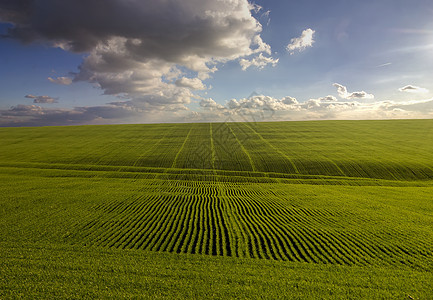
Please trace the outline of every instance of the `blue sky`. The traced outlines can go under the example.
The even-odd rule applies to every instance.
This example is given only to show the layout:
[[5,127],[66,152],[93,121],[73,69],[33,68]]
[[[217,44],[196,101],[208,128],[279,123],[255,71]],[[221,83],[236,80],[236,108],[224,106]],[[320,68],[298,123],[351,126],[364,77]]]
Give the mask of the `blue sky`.
[[125,1],[107,0],[102,8],[97,1],[7,0],[0,3],[0,126],[32,126],[51,125],[252,120],[384,119],[393,118],[432,118],[433,112],[433,2],[425,0],[333,1],[257,1],[253,3],[243,0]]

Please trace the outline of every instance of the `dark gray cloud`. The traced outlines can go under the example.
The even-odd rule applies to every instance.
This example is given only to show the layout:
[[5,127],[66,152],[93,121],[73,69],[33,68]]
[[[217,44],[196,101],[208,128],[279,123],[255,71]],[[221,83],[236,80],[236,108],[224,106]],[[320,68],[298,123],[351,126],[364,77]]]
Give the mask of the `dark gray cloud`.
[[43,108],[39,106],[35,105],[23,105],[19,104],[19,105],[11,107],[9,110],[5,110],[1,111],[1,115],[4,116],[38,116],[43,114]]
[[32,99],[33,99],[33,103],[42,104],[42,103],[49,104],[54,103],[58,103],[58,98],[54,98],[49,96],[37,96],[29,94],[30,95],[26,95],[25,98]]
[[[129,104],[142,102],[156,106],[160,104],[164,106],[170,102],[177,104],[181,93],[183,105],[187,105],[195,95],[189,91],[205,89],[205,85],[200,83],[216,71],[219,63],[271,52],[270,46],[261,40],[260,33],[262,28],[259,22],[252,16],[251,11],[258,11],[260,7],[250,4],[245,0],[166,0],[162,1],[148,0],[24,0],[0,1],[0,21],[13,23],[13,27],[8,30],[8,36],[26,43],[38,41],[70,51],[88,53],[76,74],[72,74],[74,81],[88,81],[100,87],[105,94],[118,96],[132,100]],[[67,78],[50,79],[50,81],[61,84],[71,83]],[[187,74],[180,70],[190,69]]]
[[82,107],[78,107],[71,109],[50,109],[35,105],[18,105],[6,110],[0,110],[0,126],[37,126],[60,125],[100,124],[109,123],[118,120],[124,120],[143,114],[139,110],[124,106],[116,106],[112,105],[108,106]]
[[[65,47],[77,52],[89,52],[102,42],[107,42],[114,37],[123,37],[129,40],[126,44],[132,51],[146,57],[157,57],[172,60],[185,54],[195,53],[201,55],[229,56],[237,53],[237,49],[218,43],[225,37],[233,37],[232,29],[240,29],[249,34],[244,38],[251,38],[256,35],[258,25],[254,18],[245,18],[246,9],[251,9],[246,1],[208,1],[198,0],[176,1],[132,0],[66,0],[62,1],[54,0],[9,0],[0,2],[0,16],[1,20],[17,24],[9,30],[9,35],[27,42],[38,40],[50,41],[56,43],[63,43]],[[133,39],[139,39],[141,43],[135,43]],[[243,13],[237,17],[235,13]]]

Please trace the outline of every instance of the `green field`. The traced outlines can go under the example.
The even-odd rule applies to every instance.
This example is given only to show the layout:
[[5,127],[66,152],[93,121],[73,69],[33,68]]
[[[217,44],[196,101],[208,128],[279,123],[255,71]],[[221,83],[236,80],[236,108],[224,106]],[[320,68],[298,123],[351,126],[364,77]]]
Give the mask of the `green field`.
[[392,121],[345,121],[122,125],[26,128],[0,128],[0,274],[0,299],[19,298],[210,298],[337,298],[432,299],[433,292],[433,120],[396,120]]

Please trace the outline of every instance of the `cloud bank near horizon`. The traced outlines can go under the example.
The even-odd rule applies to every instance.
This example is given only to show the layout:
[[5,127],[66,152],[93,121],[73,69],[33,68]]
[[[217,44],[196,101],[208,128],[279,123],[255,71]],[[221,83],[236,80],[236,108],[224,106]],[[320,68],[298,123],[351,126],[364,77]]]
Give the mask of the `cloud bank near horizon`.
[[[365,101],[372,99],[364,97],[347,97],[340,100],[335,96],[329,95],[300,102],[296,98],[288,96],[280,98],[276,98],[269,96],[255,94],[247,98],[229,100],[223,106],[210,98],[202,98],[199,103],[199,108],[195,110],[170,110],[169,105],[165,111],[149,111],[144,108],[138,108],[128,102],[113,103],[105,106],[83,107],[76,107],[72,109],[57,109],[47,108],[36,105],[18,105],[6,110],[0,110],[0,126],[36,126],[59,125],[101,124],[140,123],[144,115],[148,123],[155,123],[163,119],[173,122],[206,122],[239,121],[253,122],[264,121],[278,121],[291,120],[295,121],[312,120],[383,119],[433,118],[433,99],[402,101]],[[32,99],[37,96],[27,95]],[[345,87],[340,84],[337,88]]]
[[382,101],[368,102],[350,99],[338,100],[335,96],[329,95],[327,96],[300,102],[295,98],[287,96],[282,98],[275,98],[268,96],[260,95],[256,95],[251,97],[237,100],[233,99],[227,102],[226,105],[221,105],[210,99],[204,99],[199,103],[203,110],[197,117],[197,120],[208,121],[228,120],[237,121],[278,121],[291,120],[295,121],[312,120],[344,120],[355,119],[359,120],[364,119],[406,119],[411,118],[416,119],[433,117],[433,98],[424,100],[396,101]]

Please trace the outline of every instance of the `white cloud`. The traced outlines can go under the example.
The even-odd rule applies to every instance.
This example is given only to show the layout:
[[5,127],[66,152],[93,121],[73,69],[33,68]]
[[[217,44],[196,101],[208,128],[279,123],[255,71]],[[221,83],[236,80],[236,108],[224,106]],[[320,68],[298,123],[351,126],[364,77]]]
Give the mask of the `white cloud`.
[[404,92],[418,94],[424,94],[429,92],[429,90],[425,88],[420,87],[412,85],[407,85],[399,89],[400,92]]
[[269,96],[259,95],[255,95],[248,98],[244,98],[239,100],[233,99],[229,101],[226,105],[228,109],[245,110],[251,110],[274,111],[287,110],[296,109],[298,103],[296,99],[291,97],[284,97],[280,99],[274,98]]
[[385,67],[393,64],[390,62],[386,63],[384,63],[376,66],[376,68],[380,68]]
[[337,92],[339,96],[340,97],[344,99],[374,99],[374,95],[368,93],[364,91],[360,91],[354,92],[349,93],[346,87],[340,84],[336,83],[334,83],[333,86],[337,88]]
[[262,13],[262,16],[261,14],[260,18],[265,20],[266,22],[266,26],[269,26],[271,21],[270,15],[271,11],[269,10],[265,11],[267,12]]
[[310,28],[308,28],[302,32],[301,36],[296,38],[291,38],[290,43],[286,46],[286,50],[290,52],[290,54],[294,54],[295,51],[302,51],[309,47],[313,47],[312,46],[314,42],[314,35],[315,31]]
[[240,59],[239,63],[244,71],[251,66],[258,67],[256,68],[263,69],[266,65],[271,64],[274,68],[280,59],[274,59],[271,57],[264,57],[261,52],[258,57],[254,57],[254,58],[250,60],[244,59]]
[[37,96],[29,94],[30,95],[26,95],[25,98],[32,99],[33,99],[33,103],[37,103],[41,104],[42,103],[58,103],[58,98],[54,98],[49,96]]
[[348,93],[347,88],[344,86],[340,84],[336,83],[334,83],[333,86],[337,88],[337,92],[340,97],[344,99],[347,97]]
[[217,120],[221,121],[227,119],[241,121],[257,121],[300,120],[343,119],[382,119],[405,118],[433,118],[433,99],[405,101],[379,101],[366,103],[354,100],[348,101],[340,101],[335,97],[331,95],[314,99],[310,99],[304,102],[298,102],[295,98],[289,97],[278,98],[262,95],[254,95],[248,98],[238,99],[232,99],[224,105],[221,105],[212,100],[208,102],[209,104],[200,103],[203,110],[200,114],[203,120]]
[[335,96],[329,95],[328,96],[322,97],[318,99],[321,102],[337,102],[338,100]]
[[183,77],[175,81],[176,86],[180,87],[184,87],[189,88],[193,90],[204,90],[207,88],[199,78],[189,78]]
[[220,105],[222,104],[219,104],[212,99],[210,98],[206,99],[202,99],[200,102],[200,106],[207,109],[212,110],[220,110],[224,109],[224,106]]
[[50,82],[62,85],[68,85],[72,84],[72,78],[66,77],[59,77],[55,78],[49,77],[47,78]]
[[[256,94],[248,98],[236,99],[232,99],[224,105],[219,104],[212,99],[203,99],[200,103],[202,110],[199,115],[202,121],[223,121],[227,120],[234,121],[248,121],[271,120],[274,115],[278,112],[297,112],[300,108],[298,101],[294,98],[289,96],[278,99],[273,97]],[[197,121],[201,120],[196,117],[195,120]]]
[[293,97],[287,96],[285,97],[284,97],[280,100],[283,104],[290,105],[297,105],[298,103],[297,99]]

